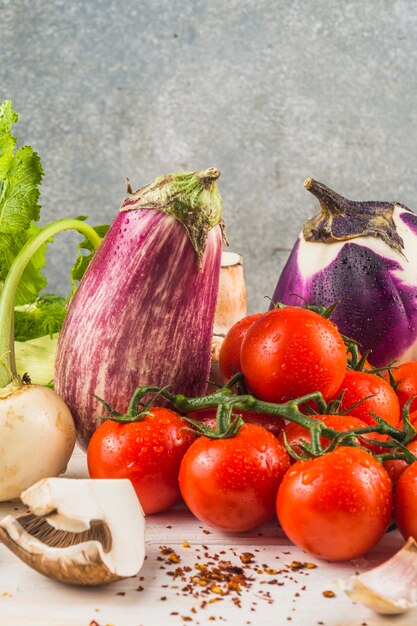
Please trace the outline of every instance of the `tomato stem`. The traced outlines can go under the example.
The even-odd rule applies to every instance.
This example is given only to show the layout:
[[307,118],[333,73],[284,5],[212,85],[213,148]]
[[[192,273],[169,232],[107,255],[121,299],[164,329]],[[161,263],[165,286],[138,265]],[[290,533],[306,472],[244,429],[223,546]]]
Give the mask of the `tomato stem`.
[[[313,418],[300,411],[299,407],[308,402],[315,402],[320,410],[325,410],[327,406],[320,392],[314,392],[281,404],[270,403],[259,399],[248,393],[243,394],[235,393],[232,388],[239,388],[239,384],[242,380],[242,373],[236,373],[224,386],[211,395],[189,398],[181,394],[172,394],[167,387],[145,386],[137,388],[132,396],[126,415],[113,411],[104,401],[100,400],[106,407],[110,414],[109,419],[121,422],[129,422],[137,420],[150,411],[152,405],[158,397],[164,398],[178,411],[183,414],[215,407],[217,411],[216,416],[216,428],[210,428],[193,419],[185,417],[196,433],[214,439],[228,438],[236,435],[244,423],[243,418],[234,415],[233,411],[246,410],[283,418],[304,428],[310,432],[311,443],[304,442],[301,448],[307,457],[320,456],[335,449],[339,445],[361,447],[360,439],[364,439],[364,443],[377,445],[381,448],[388,448],[390,452],[374,455],[379,460],[397,459],[406,460],[409,464],[417,459],[405,446],[417,434],[409,419],[409,409],[414,398],[410,398],[403,410],[403,424],[401,429],[397,429],[377,415],[372,413],[376,423],[368,426],[346,431],[339,431],[328,427],[317,415]],[[384,441],[362,437],[371,433],[387,435],[388,439]],[[321,437],[331,440],[326,448],[322,448]],[[150,400],[144,405],[141,401],[149,394],[153,394]],[[293,452],[293,456],[301,458]],[[143,408],[138,412],[139,407]]]

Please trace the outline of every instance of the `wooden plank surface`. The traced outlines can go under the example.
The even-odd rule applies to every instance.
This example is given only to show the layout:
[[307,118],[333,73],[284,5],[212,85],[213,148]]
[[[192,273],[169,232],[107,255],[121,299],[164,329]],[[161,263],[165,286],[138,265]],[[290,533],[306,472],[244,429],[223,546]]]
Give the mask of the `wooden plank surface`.
[[[291,544],[283,534],[274,520],[250,533],[240,534],[227,534],[205,527],[188,512],[182,504],[169,511],[148,518],[146,530],[147,556],[143,569],[136,577],[102,588],[84,588],[65,586],[54,582],[27,567],[0,544],[0,626],[89,626],[95,622],[100,626],[175,626],[187,623],[194,625],[216,624],[274,626],[288,625],[293,626],[392,626],[411,626],[417,624],[417,610],[412,611],[399,618],[383,618],[358,605],[354,605],[339,587],[339,581],[355,573],[377,565],[400,548],[403,542],[397,531],[387,534],[381,543],[365,558],[346,563],[330,564],[311,557]],[[232,566],[241,567],[250,580],[240,593],[219,594],[208,585],[204,587],[189,582],[199,571],[196,567],[206,564],[211,569],[220,561],[229,561]],[[68,468],[67,477],[83,477],[87,476],[84,452],[76,450]],[[18,502],[0,504],[0,518],[9,513],[16,514],[23,508]],[[161,546],[171,547],[180,558],[179,563],[172,563],[166,554],[161,553]],[[253,556],[250,563],[242,564],[241,555],[249,551]],[[324,591],[334,591],[335,597],[324,597]],[[309,565],[298,569],[294,561]],[[182,567],[182,575],[175,576],[175,570]]]

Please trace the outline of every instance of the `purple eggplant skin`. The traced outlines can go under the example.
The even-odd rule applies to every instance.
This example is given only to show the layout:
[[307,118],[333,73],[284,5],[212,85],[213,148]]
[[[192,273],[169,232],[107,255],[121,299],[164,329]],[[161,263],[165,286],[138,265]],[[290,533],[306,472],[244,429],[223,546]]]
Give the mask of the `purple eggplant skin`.
[[[90,264],[71,302],[58,344],[55,372],[55,388],[69,406],[75,421],[78,443],[85,449],[100,421],[95,418],[107,413],[93,395],[103,398],[115,411],[125,412],[133,391],[141,385],[170,386],[171,391],[191,396],[204,394],[209,376],[212,334],[219,279],[222,243],[222,229],[218,219],[203,237],[204,244],[197,254],[186,227],[177,217],[162,210],[147,207],[155,204],[148,193],[148,202],[143,202],[140,194],[126,200]],[[214,184],[214,178],[206,184]]]
[[[417,358],[417,218],[409,209],[397,203],[354,203],[343,198],[323,185],[309,179],[308,183],[317,185],[313,192],[319,199],[322,206],[322,212],[306,224],[296,243],[280,276],[272,298],[273,302],[302,305],[304,299],[308,304],[328,306],[338,303],[331,319],[343,334],[353,338],[359,343],[363,352],[370,350],[369,359],[374,366],[383,367],[394,360],[403,361]],[[329,210],[329,199],[335,203],[335,211]],[[375,221],[369,226],[369,219]],[[329,221],[329,216],[336,217]]]

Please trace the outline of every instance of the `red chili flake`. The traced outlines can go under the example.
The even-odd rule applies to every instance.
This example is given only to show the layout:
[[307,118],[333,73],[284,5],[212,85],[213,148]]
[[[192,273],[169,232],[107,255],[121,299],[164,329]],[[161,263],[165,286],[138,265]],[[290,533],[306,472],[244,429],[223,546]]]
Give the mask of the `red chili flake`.
[[171,612],[170,615],[175,616],[179,615],[179,613],[175,611],[173,612]]
[[242,552],[239,557],[242,563],[247,564],[252,563],[254,558],[254,554],[249,552]]
[[125,596],[126,594],[126,592],[120,591],[121,592],[117,592],[116,595],[119,596]]
[[207,535],[211,534],[210,531],[209,531],[205,529],[204,528],[202,532]]
[[192,621],[192,618],[188,616],[181,616],[181,619],[186,622]]
[[161,597],[160,598],[161,601],[166,601],[167,599],[167,597],[165,596],[163,596]]
[[140,592],[144,590],[144,587],[142,586],[138,586],[138,588],[136,590]]
[[169,554],[168,559],[170,562],[175,563],[179,563],[181,559],[181,557],[180,556],[173,552]]
[[334,591],[330,590],[326,590],[322,592],[322,595],[327,598],[334,598],[336,595]]
[[265,568],[263,572],[269,575],[276,575],[278,573],[277,570],[270,568]]
[[89,626],[100,626],[95,620],[91,620],[89,624]]
[[171,554],[174,553],[174,549],[166,546],[160,546],[159,549],[161,553],[161,554],[166,556]]

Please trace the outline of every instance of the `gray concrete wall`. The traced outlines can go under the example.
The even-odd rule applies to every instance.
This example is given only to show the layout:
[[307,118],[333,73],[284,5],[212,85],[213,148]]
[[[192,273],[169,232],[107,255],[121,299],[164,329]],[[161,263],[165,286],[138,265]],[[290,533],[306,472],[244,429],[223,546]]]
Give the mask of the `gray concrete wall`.
[[[417,140],[417,4],[411,0],[316,0],[139,0],[0,0],[0,99],[11,98],[21,118],[18,128],[20,141],[29,143],[41,154],[46,174],[42,189],[43,223],[64,216],[88,214],[94,224],[111,221],[124,194],[124,179],[127,174],[136,188],[162,172],[218,166],[222,172],[220,184],[231,247],[245,257],[250,310],[266,308],[265,295],[271,295],[280,270],[304,220],[315,211],[315,200],[303,190],[303,180],[309,175],[356,199],[397,199],[417,210],[415,165]],[[61,235],[50,251],[47,270],[49,289],[67,293],[69,268],[75,254],[77,235]]]

